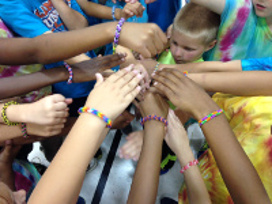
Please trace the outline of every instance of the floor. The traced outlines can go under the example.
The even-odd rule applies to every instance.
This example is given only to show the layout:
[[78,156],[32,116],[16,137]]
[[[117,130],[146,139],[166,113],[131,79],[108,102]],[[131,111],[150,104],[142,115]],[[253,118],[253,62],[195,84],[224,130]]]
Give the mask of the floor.
[[[112,130],[108,134],[101,147],[103,154],[102,158],[100,159],[96,168],[86,173],[85,179],[80,194],[80,196],[84,198],[87,204],[122,204],[126,202],[132,181],[133,176],[137,163],[131,160],[120,159],[118,155],[118,150],[125,142],[126,135],[123,131],[117,130]],[[179,172],[181,167],[177,161],[176,161],[174,166],[165,174],[160,176],[160,182],[157,197],[156,204],[176,203],[175,202],[165,201],[165,197],[171,198],[172,200],[177,201],[178,197],[178,191],[183,181],[183,177]],[[195,149],[199,148],[203,142],[203,138],[198,128],[193,127],[188,129],[188,134],[191,138],[190,140]],[[47,166],[49,165],[39,147],[39,143],[34,143],[34,150],[29,155],[29,160],[41,163]],[[131,131],[139,130],[142,127],[134,120]],[[164,203],[160,201],[164,199]],[[127,128],[125,132],[128,132]]]

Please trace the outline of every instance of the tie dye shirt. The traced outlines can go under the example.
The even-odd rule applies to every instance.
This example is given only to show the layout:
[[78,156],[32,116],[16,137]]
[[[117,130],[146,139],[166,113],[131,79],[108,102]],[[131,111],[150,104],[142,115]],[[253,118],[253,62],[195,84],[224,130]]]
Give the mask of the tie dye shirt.
[[223,12],[221,16],[221,24],[219,28],[218,42],[214,49],[209,52],[205,54],[205,60],[227,61],[234,60],[246,59],[251,58],[258,58],[271,57],[272,51],[272,33],[267,24],[265,18],[261,18],[256,16],[253,5],[251,0],[226,0],[226,4]]
[[[12,66],[0,65],[0,78],[10,77],[14,76],[18,76],[31,73],[40,71],[42,69],[42,65],[38,64],[34,65],[28,65]],[[51,93],[51,87],[46,87],[39,90],[35,91],[23,96],[21,96],[21,102],[32,102],[37,100]],[[14,36],[13,35],[5,25],[1,19],[0,20],[0,38],[11,38]]]

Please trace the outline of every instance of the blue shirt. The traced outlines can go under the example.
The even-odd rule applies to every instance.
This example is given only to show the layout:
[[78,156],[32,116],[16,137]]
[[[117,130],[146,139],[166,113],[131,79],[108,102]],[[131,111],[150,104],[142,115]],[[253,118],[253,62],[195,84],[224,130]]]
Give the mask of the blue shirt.
[[[58,13],[50,1],[44,0],[0,0],[0,16],[7,26],[13,31],[17,34],[24,37],[35,37],[43,34],[48,31],[57,32],[63,32],[67,31],[67,30],[60,17]],[[61,82],[53,85],[53,92],[60,93],[66,97],[77,98],[84,97],[88,95],[92,88],[94,83],[92,82],[76,83],[68,85],[66,82]],[[66,0],[67,4],[72,8],[80,13],[85,16],[85,15],[75,0]],[[47,68],[51,68],[59,66],[64,64],[61,61],[60,63],[56,63],[44,66]]]

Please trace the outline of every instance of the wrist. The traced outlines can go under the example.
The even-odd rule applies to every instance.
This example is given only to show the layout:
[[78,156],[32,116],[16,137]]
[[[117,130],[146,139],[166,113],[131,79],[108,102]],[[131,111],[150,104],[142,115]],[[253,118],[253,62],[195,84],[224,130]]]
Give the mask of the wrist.
[[117,20],[119,20],[123,17],[122,14],[122,9],[118,8],[115,9],[115,14],[114,15]]
[[195,159],[192,151],[189,145],[181,148],[179,148],[183,150],[181,151],[177,154],[177,157],[180,163],[181,167],[185,166],[185,165],[189,163],[187,162],[193,161]]
[[211,113],[219,109],[219,107],[211,98],[209,101],[205,101],[205,99],[200,107],[199,105],[197,109],[196,107],[192,112],[193,117],[198,121],[200,120]]

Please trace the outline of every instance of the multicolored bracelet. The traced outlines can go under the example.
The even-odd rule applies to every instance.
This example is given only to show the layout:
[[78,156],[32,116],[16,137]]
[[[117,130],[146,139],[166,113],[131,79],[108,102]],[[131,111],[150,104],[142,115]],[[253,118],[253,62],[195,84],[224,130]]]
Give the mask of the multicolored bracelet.
[[113,54],[115,54],[117,45],[118,45],[119,40],[120,36],[120,33],[123,25],[125,21],[125,18],[121,18],[118,23],[116,29],[114,40],[113,45]]
[[26,138],[29,136],[27,134],[26,123],[21,123],[22,127],[22,129],[23,137]]
[[154,120],[159,121],[164,123],[166,127],[168,126],[168,122],[165,118],[157,116],[153,114],[148,116],[147,116],[143,118],[142,117],[140,121],[141,125],[145,125],[143,124],[147,121]]
[[184,76],[188,76],[188,71],[185,71],[183,72]]
[[115,17],[115,12],[116,6],[115,4],[112,8],[112,18],[114,21],[118,21],[117,20]]
[[79,114],[84,113],[90,113],[95,115],[102,119],[105,123],[106,121],[106,126],[107,128],[111,128],[112,127],[112,123],[111,119],[110,119],[103,114],[97,110],[93,108],[86,107],[82,107],[78,109],[78,112]]
[[64,64],[64,65],[66,69],[67,69],[69,73],[69,77],[67,81],[67,84],[71,84],[72,82],[73,76],[73,72],[71,66],[70,68],[70,64],[69,66],[65,61]]
[[194,166],[198,164],[200,162],[196,159],[190,162],[181,169],[180,172],[182,174],[188,169],[192,166]]
[[204,125],[204,124],[217,116],[223,113],[224,111],[222,109],[218,109],[220,110],[215,111],[210,114],[206,116],[200,120],[198,122],[200,126]]
[[155,66],[154,70],[155,72],[158,71],[160,63],[159,61]]
[[5,103],[2,109],[1,114],[1,115],[3,119],[4,124],[8,125],[9,126],[15,126],[19,124],[18,122],[13,122],[9,121],[7,116],[6,113],[7,108],[11,105],[18,105],[18,103],[14,101],[10,101],[10,102]]

